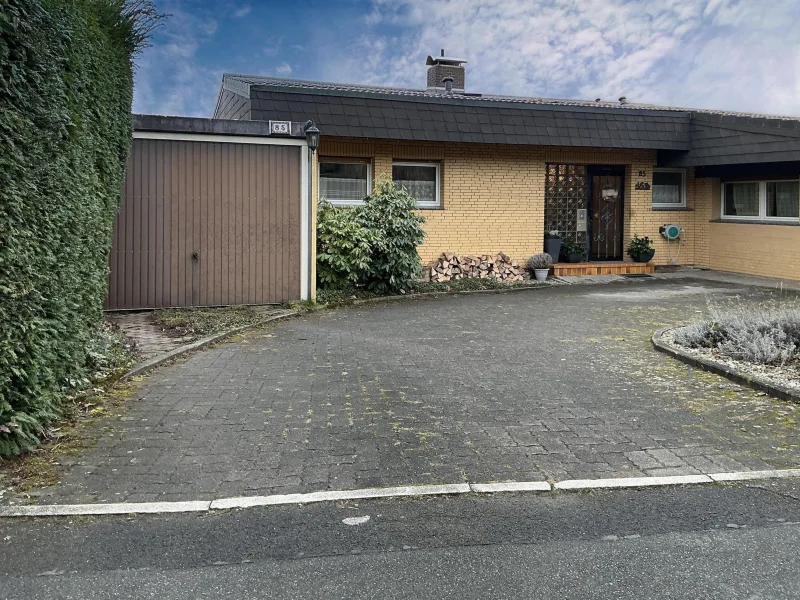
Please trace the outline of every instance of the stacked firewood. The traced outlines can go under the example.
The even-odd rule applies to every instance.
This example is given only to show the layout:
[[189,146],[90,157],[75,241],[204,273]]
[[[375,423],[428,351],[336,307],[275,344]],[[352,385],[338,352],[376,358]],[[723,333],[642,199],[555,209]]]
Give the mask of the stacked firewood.
[[445,253],[430,265],[430,280],[444,282],[466,278],[485,278],[503,281],[520,281],[524,279],[525,269],[516,261],[501,252],[495,255],[485,255],[474,257]]

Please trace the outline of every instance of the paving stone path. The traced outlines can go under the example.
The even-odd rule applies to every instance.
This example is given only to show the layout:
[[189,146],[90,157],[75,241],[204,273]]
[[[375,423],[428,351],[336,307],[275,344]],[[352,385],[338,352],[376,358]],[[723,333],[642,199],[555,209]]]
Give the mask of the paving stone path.
[[83,502],[181,500],[421,483],[446,483],[685,474],[734,470],[797,467],[800,463],[800,430],[795,423],[798,407],[766,397],[714,375],[697,371],[651,349],[650,336],[655,329],[700,318],[708,296],[744,295],[755,299],[762,292],[739,285],[683,279],[629,281],[598,286],[561,286],[512,294],[454,297],[323,311],[278,324],[193,356],[154,374],[128,403],[127,417],[106,423],[112,430],[65,471],[61,484],[43,490],[37,502]]

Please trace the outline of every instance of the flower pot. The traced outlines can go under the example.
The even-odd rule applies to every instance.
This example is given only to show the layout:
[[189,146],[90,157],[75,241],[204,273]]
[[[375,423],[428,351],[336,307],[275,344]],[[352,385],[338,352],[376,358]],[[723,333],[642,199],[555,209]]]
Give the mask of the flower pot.
[[535,269],[534,272],[535,277],[536,281],[542,282],[546,280],[549,273],[549,269]]
[[544,244],[545,242],[545,252],[551,256],[554,263],[558,261],[562,243],[562,239],[555,237],[545,237]]
[[567,255],[567,261],[570,263],[581,263],[584,259],[584,253],[580,252],[574,253],[576,252],[572,252]]
[[634,262],[641,263],[647,263],[653,259],[655,252],[655,248],[645,252],[640,253],[637,255],[632,256]]

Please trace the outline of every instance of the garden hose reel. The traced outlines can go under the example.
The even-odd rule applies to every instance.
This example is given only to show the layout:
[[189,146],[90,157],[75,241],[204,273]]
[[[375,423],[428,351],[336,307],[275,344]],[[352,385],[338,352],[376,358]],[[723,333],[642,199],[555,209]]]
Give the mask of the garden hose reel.
[[[666,239],[668,259],[670,264],[677,264],[680,252],[680,249],[684,242],[681,237],[684,232],[683,228],[677,224],[665,224],[659,227],[659,233]],[[672,251],[671,242],[677,242],[677,251],[674,257],[672,255]]]

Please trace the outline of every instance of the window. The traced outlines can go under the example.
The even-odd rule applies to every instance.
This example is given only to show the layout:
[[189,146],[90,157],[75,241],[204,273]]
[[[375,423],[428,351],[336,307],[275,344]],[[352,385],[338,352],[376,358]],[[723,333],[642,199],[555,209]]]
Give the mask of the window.
[[394,162],[392,170],[392,179],[398,187],[404,187],[417,202],[417,206],[423,208],[440,207],[439,165],[435,163]]
[[652,203],[655,208],[681,208],[686,206],[684,170],[658,170],[653,172],[652,197]]
[[371,167],[369,160],[357,159],[353,160],[343,159],[332,159],[320,158],[319,165],[319,199],[325,199],[335,205],[360,204],[371,191],[370,186],[371,179],[370,175]]
[[800,181],[764,181],[760,182],[729,182],[723,184],[722,217],[726,219],[745,219],[768,220],[797,220],[800,215]]
[[793,218],[797,219],[800,215],[800,184],[796,181],[784,181],[780,182],[766,182],[766,216],[769,218]]
[[724,215],[728,217],[742,217],[759,218],[760,214],[759,183],[725,183],[725,190]]

